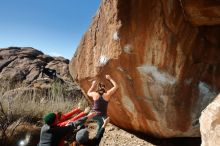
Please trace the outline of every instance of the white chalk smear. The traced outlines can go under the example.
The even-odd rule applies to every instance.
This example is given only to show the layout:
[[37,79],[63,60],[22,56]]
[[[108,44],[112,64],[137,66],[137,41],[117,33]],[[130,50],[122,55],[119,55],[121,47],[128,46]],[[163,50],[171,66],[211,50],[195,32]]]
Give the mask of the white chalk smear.
[[119,36],[118,32],[114,32],[113,36],[113,40],[117,41],[118,39],[119,41]]
[[118,70],[122,72],[124,72],[123,68],[120,66],[118,66],[117,69]]
[[108,62],[109,58],[103,55],[101,55],[99,59],[99,62],[102,67],[104,65]]
[[138,70],[142,76],[146,76],[146,74],[150,74],[154,80],[156,82],[162,84],[170,84],[172,85],[176,83],[176,81],[175,77],[172,76],[164,72],[159,71],[157,67],[155,66],[147,65],[143,65],[136,68],[138,69]]
[[126,96],[125,95],[122,99],[122,103],[123,105],[130,113],[135,114],[136,112],[134,105],[130,99]]
[[202,100],[202,102],[209,102],[209,100],[210,100],[216,96],[216,92],[207,84],[205,83],[200,81],[198,87],[199,85],[199,96]]
[[123,49],[125,53],[130,54],[132,52],[132,48],[130,44],[126,44],[124,47],[124,49]]

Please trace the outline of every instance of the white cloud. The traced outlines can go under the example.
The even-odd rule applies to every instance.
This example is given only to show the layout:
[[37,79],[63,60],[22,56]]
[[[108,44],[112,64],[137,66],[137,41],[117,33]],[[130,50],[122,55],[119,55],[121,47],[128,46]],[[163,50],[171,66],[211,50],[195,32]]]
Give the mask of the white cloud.
[[48,54],[51,56],[53,56],[58,57],[60,56],[65,57],[61,54],[56,52],[52,52]]

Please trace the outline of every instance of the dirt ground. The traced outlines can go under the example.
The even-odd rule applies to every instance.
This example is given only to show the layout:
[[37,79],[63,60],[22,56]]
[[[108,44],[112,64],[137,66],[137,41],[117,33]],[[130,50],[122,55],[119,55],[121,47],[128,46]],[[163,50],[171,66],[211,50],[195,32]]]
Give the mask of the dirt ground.
[[[201,142],[201,138],[182,138],[162,139],[158,139],[154,138],[144,135],[139,135],[139,136],[132,134],[117,127],[109,123],[108,123],[103,137],[101,141],[100,146],[200,146]],[[22,145],[23,146],[36,146],[39,141],[40,128],[39,126],[35,126],[26,123],[25,126],[19,126],[16,131],[17,134],[14,135],[12,139],[13,139],[11,144],[7,144],[7,146],[13,146],[17,145],[21,146],[21,144],[21,142],[25,142],[27,144]],[[95,136],[96,132],[96,123],[91,123],[89,124],[90,138],[91,138]]]
[[138,137],[123,130],[111,124],[108,124],[108,126],[106,128],[104,135],[100,144],[100,146],[156,146],[142,139],[138,138]]
[[[101,141],[100,146],[200,146],[201,142],[201,140],[198,136],[198,138],[177,138],[163,139],[159,139],[155,138],[145,135],[139,135],[139,136],[132,134],[113,125],[109,123],[106,128],[104,135]],[[95,125],[93,125],[89,128],[91,133],[90,137],[92,137],[95,133]]]

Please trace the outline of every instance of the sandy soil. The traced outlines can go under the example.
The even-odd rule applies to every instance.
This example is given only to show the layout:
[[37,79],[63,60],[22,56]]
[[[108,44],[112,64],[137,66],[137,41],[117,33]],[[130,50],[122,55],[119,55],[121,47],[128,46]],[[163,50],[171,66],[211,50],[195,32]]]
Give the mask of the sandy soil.
[[[148,136],[143,134],[138,136],[130,133],[119,128],[109,123],[106,128],[104,135],[100,144],[100,146],[200,146],[201,142],[201,139],[199,138],[177,138],[163,139],[159,139]],[[96,129],[96,128],[95,124],[91,124],[93,125],[89,128],[90,130],[91,135],[89,136],[91,137],[95,135],[94,129]]]
[[[104,135],[100,144],[100,146],[200,146],[201,142],[201,138],[182,138],[162,139],[158,139],[143,135],[139,137],[136,135],[132,134],[117,127],[109,123],[106,128]],[[12,146],[19,145],[23,140],[23,142],[27,141],[27,144],[24,146],[35,146],[39,142],[39,138],[40,130],[41,127],[25,123],[18,127],[14,135],[11,140],[12,144],[7,144],[7,146]],[[96,123],[91,123],[89,124],[90,138],[93,138],[96,133]]]
[[104,135],[100,144],[100,146],[156,146],[142,139],[138,138],[138,137],[123,130],[111,124],[109,124],[106,128]]

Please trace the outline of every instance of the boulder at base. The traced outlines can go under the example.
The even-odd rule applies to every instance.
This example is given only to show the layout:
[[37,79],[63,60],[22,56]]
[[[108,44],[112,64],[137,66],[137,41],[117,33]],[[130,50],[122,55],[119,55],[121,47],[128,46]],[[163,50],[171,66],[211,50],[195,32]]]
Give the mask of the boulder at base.
[[203,111],[199,120],[200,122],[200,128],[202,140],[202,142],[201,146],[220,146],[220,94],[219,94],[212,103],[209,104]]

